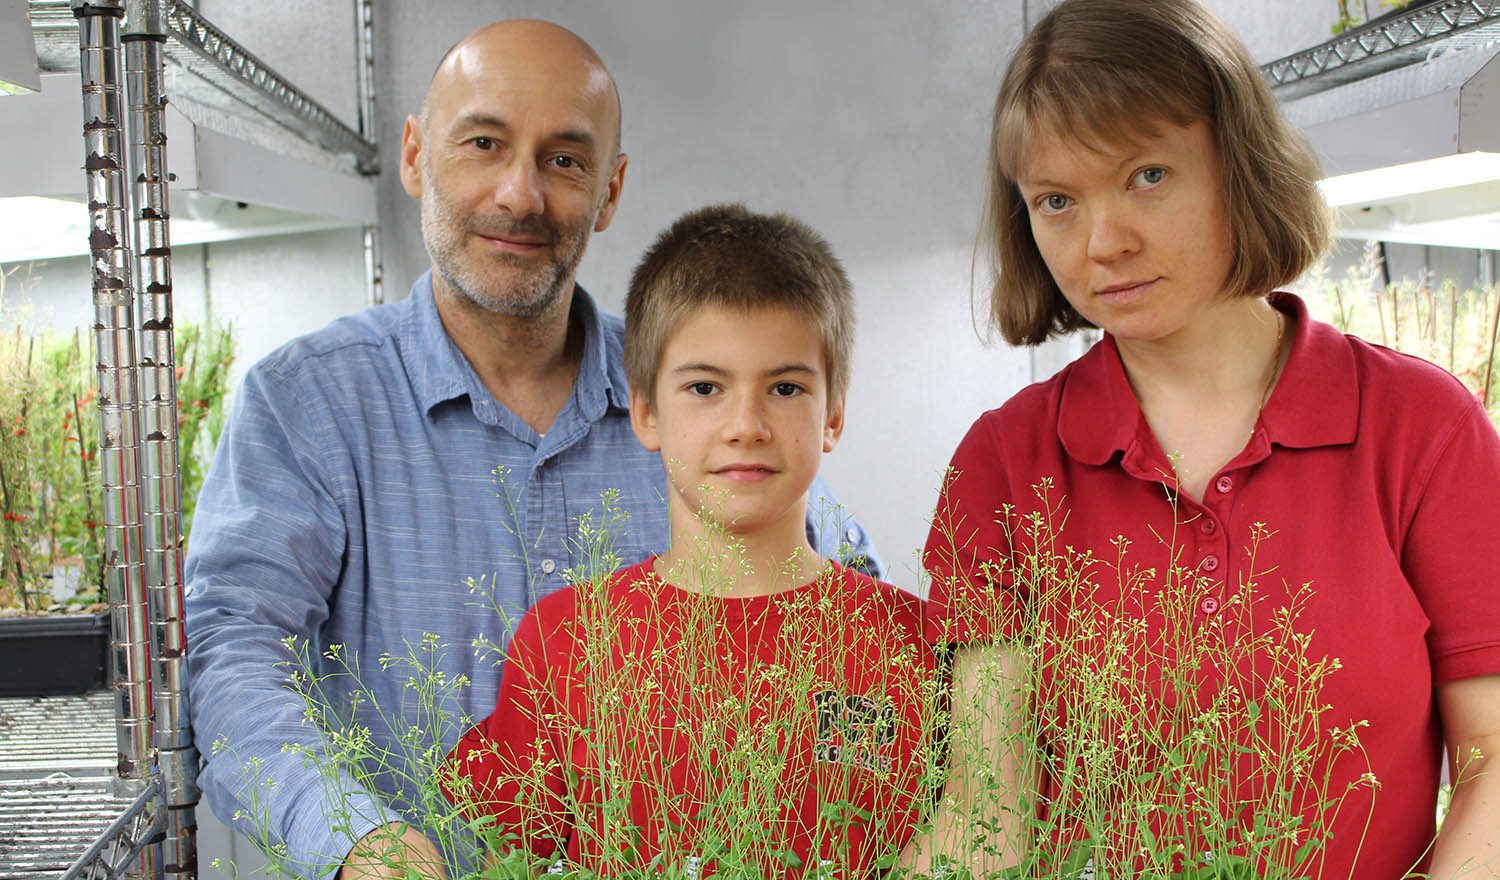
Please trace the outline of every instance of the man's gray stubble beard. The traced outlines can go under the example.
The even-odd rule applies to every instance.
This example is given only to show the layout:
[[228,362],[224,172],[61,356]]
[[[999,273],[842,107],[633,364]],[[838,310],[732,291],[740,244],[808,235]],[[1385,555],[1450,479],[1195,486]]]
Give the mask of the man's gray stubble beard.
[[[552,271],[533,273],[524,277],[521,283],[500,294],[489,293],[482,279],[466,271],[460,254],[463,248],[463,232],[456,233],[454,220],[457,214],[445,201],[439,188],[434,186],[429,169],[423,168],[425,198],[421,202],[421,218],[423,237],[435,271],[453,291],[471,303],[491,313],[526,320],[536,319],[554,307],[572,285],[564,286],[581,260],[597,215],[591,218],[564,253],[548,267]],[[517,257],[498,253],[497,262],[520,261]]]

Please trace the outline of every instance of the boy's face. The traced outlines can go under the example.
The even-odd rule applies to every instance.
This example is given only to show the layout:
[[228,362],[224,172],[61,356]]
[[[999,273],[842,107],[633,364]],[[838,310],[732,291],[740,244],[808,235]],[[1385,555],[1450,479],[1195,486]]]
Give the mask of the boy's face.
[[631,395],[632,425],[645,448],[661,452],[668,474],[674,531],[699,515],[707,515],[735,535],[747,537],[765,532],[784,533],[795,547],[805,543],[805,495],[818,470],[822,454],[834,449],[843,427],[843,399],[830,406],[824,349],[817,329],[799,313],[778,308],[745,311],[706,306],[690,313],[673,331],[662,351],[653,402],[638,388]]

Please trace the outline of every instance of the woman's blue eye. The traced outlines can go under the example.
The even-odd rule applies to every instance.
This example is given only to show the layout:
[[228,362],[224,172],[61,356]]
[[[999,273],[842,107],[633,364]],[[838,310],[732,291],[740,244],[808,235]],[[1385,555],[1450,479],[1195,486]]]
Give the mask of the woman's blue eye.
[[1043,202],[1044,208],[1049,211],[1060,211],[1066,209],[1069,203],[1069,198],[1059,194],[1054,194],[1044,197]]
[[1142,184],[1148,186],[1153,186],[1163,180],[1166,174],[1166,169],[1158,167],[1151,167],[1142,170],[1136,174],[1136,179]]

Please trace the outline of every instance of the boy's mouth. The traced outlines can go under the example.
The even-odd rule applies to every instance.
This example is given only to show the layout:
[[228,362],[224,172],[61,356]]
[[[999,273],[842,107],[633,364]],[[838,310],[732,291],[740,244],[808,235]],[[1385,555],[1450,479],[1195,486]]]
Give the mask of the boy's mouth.
[[715,468],[711,472],[715,475],[736,481],[751,482],[763,479],[776,474],[775,469],[767,465],[747,463],[735,463]]

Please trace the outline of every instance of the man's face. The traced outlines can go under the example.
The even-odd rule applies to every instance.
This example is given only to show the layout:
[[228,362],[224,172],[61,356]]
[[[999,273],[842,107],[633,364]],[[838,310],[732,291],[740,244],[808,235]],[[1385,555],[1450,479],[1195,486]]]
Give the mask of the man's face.
[[403,140],[402,177],[408,192],[421,200],[422,233],[434,265],[435,286],[498,314],[532,319],[546,312],[571,290],[575,270],[592,231],[606,229],[614,210],[624,170],[624,156],[616,157],[617,114],[611,85],[601,69],[544,53],[500,52],[480,41],[458,50],[434,80],[423,120],[409,119]]

